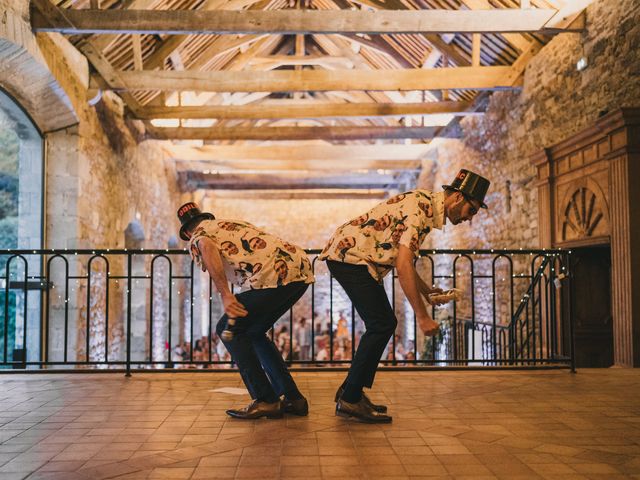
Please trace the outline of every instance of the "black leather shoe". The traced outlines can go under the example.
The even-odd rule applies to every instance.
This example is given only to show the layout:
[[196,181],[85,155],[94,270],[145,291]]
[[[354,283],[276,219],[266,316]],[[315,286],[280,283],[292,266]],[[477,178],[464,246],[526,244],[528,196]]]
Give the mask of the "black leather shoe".
[[364,397],[358,403],[350,403],[343,400],[339,399],[336,405],[336,415],[346,418],[353,418],[366,423],[392,423],[392,417],[375,411],[365,402]]
[[[362,396],[364,402],[368,404],[370,408],[379,413],[386,413],[388,409],[386,405],[376,404],[373,403],[363,391]],[[336,392],[334,399],[334,402],[338,402],[344,392],[343,386],[340,386]]]
[[299,399],[291,400],[285,397],[283,401],[283,408],[285,413],[293,414],[299,416],[307,416],[309,411],[307,399],[303,397]]
[[271,419],[283,418],[283,413],[282,404],[279,400],[273,403],[261,402],[254,399],[248,406],[240,410],[230,409],[225,412],[232,417],[242,419],[257,419],[263,417]]

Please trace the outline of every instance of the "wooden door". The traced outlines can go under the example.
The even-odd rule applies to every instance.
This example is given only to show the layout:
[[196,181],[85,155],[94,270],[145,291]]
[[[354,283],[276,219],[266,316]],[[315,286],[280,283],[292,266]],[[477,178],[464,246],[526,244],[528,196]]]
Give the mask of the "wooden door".
[[576,366],[584,368],[591,367],[608,367],[614,364],[613,347],[613,326],[611,304],[611,262],[610,247],[607,245],[572,249],[572,277],[571,314],[574,319]]

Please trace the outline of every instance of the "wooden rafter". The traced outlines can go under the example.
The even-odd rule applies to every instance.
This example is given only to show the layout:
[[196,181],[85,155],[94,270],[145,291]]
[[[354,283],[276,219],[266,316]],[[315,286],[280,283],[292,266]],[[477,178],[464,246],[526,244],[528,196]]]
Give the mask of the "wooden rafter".
[[428,144],[339,145],[317,144],[312,144],[258,146],[254,145],[223,145],[196,147],[177,145],[164,147],[170,158],[193,161],[217,161],[221,162],[252,161],[258,162],[269,161],[282,161],[286,160],[291,162],[308,161],[337,162],[402,161],[420,159],[430,150]]
[[[106,35],[99,35],[92,39],[95,48],[100,51],[103,51],[111,46],[118,38],[119,34],[108,34]],[[129,9],[145,10],[151,7],[155,0],[129,0],[124,2],[122,8],[125,9]]]
[[280,119],[285,118],[296,119],[358,117],[364,118],[394,116],[442,114],[466,115],[466,110],[471,106],[470,102],[438,102],[416,103],[333,103],[307,102],[302,104],[291,102],[281,102],[275,105],[264,104],[244,106],[230,105],[215,105],[190,107],[186,106],[178,107],[143,107],[138,113],[138,118],[143,119],[208,119],[212,118],[223,119]]
[[141,39],[139,34],[131,34],[132,47],[134,63],[134,70],[142,70],[143,68],[142,48],[141,43]]
[[114,90],[163,90],[167,91],[182,90],[194,91],[247,92],[264,91],[277,92],[346,90],[399,90],[466,89],[489,90],[514,88],[506,80],[512,67],[462,67],[446,69],[385,70],[383,76],[377,71],[345,70],[316,70],[256,72],[248,71],[235,72],[215,71],[172,71],[154,72],[120,71],[117,78],[108,86]]
[[254,200],[300,200],[318,199],[325,200],[338,199],[342,200],[353,199],[385,199],[394,194],[385,189],[347,189],[337,189],[294,190],[281,190],[277,191],[265,190],[257,190],[246,192],[238,190],[234,191],[224,190],[220,190],[215,192],[207,193],[204,199],[217,199],[221,198],[242,199],[248,198]]
[[146,10],[65,10],[66,20],[62,21],[58,15],[44,15],[34,11],[30,22],[34,31],[55,32],[66,34],[132,33],[163,34],[264,34],[355,33],[379,34],[406,33],[476,33],[535,32],[552,33],[561,28],[556,23],[552,32],[545,26],[558,11],[550,9],[500,9],[471,11],[465,10],[403,10],[369,12],[342,10],[278,10],[256,11]]
[[[515,47],[521,51],[523,51],[527,49],[530,43],[531,42],[520,34],[514,33],[502,32],[502,36],[510,43]],[[493,8],[489,1],[490,0],[461,0],[461,2],[471,10],[485,10]]]
[[[145,69],[152,69],[161,67],[165,61],[172,53],[183,45],[191,37],[188,35],[172,35],[163,41],[150,56],[145,63]],[[207,58],[210,62],[219,55],[222,55],[236,48],[240,48],[249,42],[257,40],[259,36],[251,36],[239,39],[231,37],[223,37],[214,42],[215,47],[211,47],[207,49],[202,58]],[[248,5],[260,4],[257,7],[263,4],[265,0],[207,0],[201,7],[199,11],[214,11],[218,9],[236,10]]]
[[195,190],[199,189],[216,190],[297,190],[324,189],[355,189],[359,190],[370,189],[398,189],[404,183],[386,175],[379,175],[380,178],[371,178],[367,177],[357,183],[341,177],[330,179],[307,178],[303,179],[282,179],[271,176],[263,176],[256,178],[250,178],[228,175],[223,176],[205,175],[194,172],[187,174],[181,174],[187,177],[182,180],[185,190]]
[[227,128],[223,127],[203,128],[161,128],[148,126],[147,131],[152,138],[166,140],[260,140],[264,141],[295,140],[310,140],[317,139],[329,141],[390,139],[414,139],[429,140],[433,138],[436,131],[434,127],[345,126],[327,127],[308,127],[304,126],[286,127],[235,127]]
[[326,55],[307,55],[303,56],[293,55],[270,55],[263,57],[255,57],[250,60],[249,64],[263,70],[269,70],[284,66],[319,66],[327,69],[352,68],[353,64],[347,57],[334,57]]
[[[94,43],[94,39],[85,39],[78,44],[77,47],[91,63],[96,69],[99,75],[93,76],[94,88],[109,89],[121,82],[119,72],[115,70],[103,54]],[[68,10],[63,10],[55,7],[47,0],[32,0],[31,4],[33,12],[39,12],[45,15],[49,18],[55,18],[60,22],[70,22],[66,14]],[[141,106],[134,96],[128,92],[121,92],[121,98],[127,105],[132,112],[137,112]]]
[[319,170],[340,171],[361,170],[365,171],[384,170],[419,170],[421,165],[420,160],[360,160],[327,158],[322,160],[313,160],[299,159],[292,161],[287,159],[275,160],[266,159],[222,161],[218,160],[209,160],[187,161],[176,159],[176,171],[186,171],[197,170],[201,171],[212,170],[226,171],[233,170],[239,171],[244,170],[257,170],[278,171],[295,169],[300,170]]
[[180,172],[180,180],[185,187],[192,189],[205,188],[209,190],[243,190],[266,189],[272,190],[319,189],[331,189],[335,188],[350,189],[396,188],[401,181],[392,173],[384,173],[354,174],[350,175],[343,173],[339,175],[324,174],[318,173],[292,177],[280,175],[231,173],[206,173],[192,172]]

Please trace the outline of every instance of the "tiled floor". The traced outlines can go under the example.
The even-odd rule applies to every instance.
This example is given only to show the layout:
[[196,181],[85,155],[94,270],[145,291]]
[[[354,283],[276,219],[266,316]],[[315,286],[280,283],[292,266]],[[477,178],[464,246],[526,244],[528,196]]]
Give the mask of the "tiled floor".
[[390,425],[369,425],[350,422],[334,416],[333,394],[344,374],[331,372],[293,374],[312,405],[309,417],[278,420],[241,421],[226,417],[225,408],[247,404],[249,396],[212,392],[219,387],[241,387],[237,373],[137,374],[127,380],[122,374],[0,375],[0,479],[35,479],[85,480],[94,479],[336,478],[559,479],[597,479],[640,478],[640,370],[623,369],[583,370],[574,375],[566,371],[508,372],[379,372],[371,398],[388,404],[395,421]]

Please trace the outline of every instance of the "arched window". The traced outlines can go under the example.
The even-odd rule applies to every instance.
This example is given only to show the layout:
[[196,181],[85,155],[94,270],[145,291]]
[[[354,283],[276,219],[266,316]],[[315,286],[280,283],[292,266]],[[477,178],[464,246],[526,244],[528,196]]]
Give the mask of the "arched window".
[[0,89],[0,248],[29,248],[41,248],[43,237],[43,195],[43,142],[42,137],[32,121],[12,98]]
[[[9,95],[0,89],[0,249],[41,249],[43,242],[43,142],[42,136],[29,117]],[[15,256],[5,254],[0,256],[0,336],[2,340],[0,350],[0,363],[7,363],[37,360],[40,353],[39,337],[40,325],[40,294],[43,284],[38,280],[42,268],[40,255],[27,255]],[[8,313],[5,319],[5,305]]]

